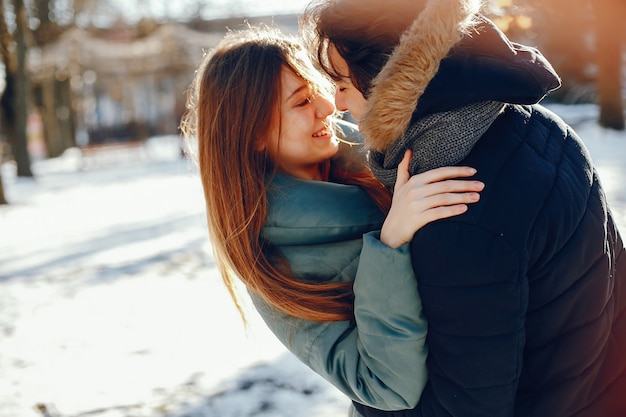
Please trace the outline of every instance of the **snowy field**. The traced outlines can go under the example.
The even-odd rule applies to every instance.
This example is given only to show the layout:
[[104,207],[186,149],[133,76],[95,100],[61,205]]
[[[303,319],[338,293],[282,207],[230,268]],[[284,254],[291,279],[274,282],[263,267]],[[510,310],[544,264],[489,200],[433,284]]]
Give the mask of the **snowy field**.
[[[12,162],[1,166],[9,206],[0,207],[0,417],[56,416],[61,417],[157,417],[333,417],[345,415],[349,404],[342,395],[294,359],[274,339],[252,310],[248,311],[250,326],[246,331],[215,270],[207,235],[200,183],[194,165],[180,157],[180,143],[177,137],[152,138],[145,147],[81,162],[80,154],[72,149],[61,157],[33,163],[36,180],[16,178]],[[626,133],[600,129],[596,126],[597,110],[596,106],[552,106],[554,110],[574,125],[584,140],[598,168],[613,211],[622,231],[626,233]]]

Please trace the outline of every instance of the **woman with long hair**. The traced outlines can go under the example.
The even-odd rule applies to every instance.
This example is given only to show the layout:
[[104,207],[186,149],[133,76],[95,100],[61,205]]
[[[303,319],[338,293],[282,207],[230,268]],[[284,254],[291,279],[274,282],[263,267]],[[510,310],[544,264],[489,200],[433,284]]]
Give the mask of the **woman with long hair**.
[[181,125],[184,135],[198,141],[197,159],[204,192],[210,236],[219,270],[240,311],[234,280],[243,281],[255,305],[272,331],[299,359],[323,376],[333,375],[332,382],[352,399],[388,410],[414,406],[425,383],[424,363],[427,352],[424,342],[426,327],[407,245],[415,231],[429,222],[467,212],[467,205],[478,201],[483,183],[469,179],[476,171],[466,166],[445,167],[408,177],[409,151],[399,168],[393,194],[371,174],[355,128],[339,121],[332,100],[332,85],[312,64],[302,43],[269,27],[250,27],[229,33],[201,62],[189,92],[188,110]]

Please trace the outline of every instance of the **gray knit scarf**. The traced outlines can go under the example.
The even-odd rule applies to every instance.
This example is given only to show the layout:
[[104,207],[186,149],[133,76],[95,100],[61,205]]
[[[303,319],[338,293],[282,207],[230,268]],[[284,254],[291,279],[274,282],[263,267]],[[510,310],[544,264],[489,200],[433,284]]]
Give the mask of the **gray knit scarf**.
[[420,119],[409,127],[403,137],[395,141],[384,153],[371,151],[369,158],[369,164],[375,176],[385,185],[393,187],[396,181],[397,167],[404,155],[406,149],[412,149],[413,153],[410,163],[410,175],[418,174],[434,168],[456,164],[466,157],[479,139],[485,133],[501,112],[504,106],[502,102],[486,101],[472,104],[452,111],[433,114]]

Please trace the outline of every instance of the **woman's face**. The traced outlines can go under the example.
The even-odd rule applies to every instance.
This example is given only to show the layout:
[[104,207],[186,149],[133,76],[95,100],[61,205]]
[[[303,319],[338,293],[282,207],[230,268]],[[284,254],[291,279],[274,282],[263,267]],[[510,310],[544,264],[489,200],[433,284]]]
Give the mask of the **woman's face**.
[[330,46],[328,50],[328,57],[333,68],[342,77],[335,81],[336,86],[335,101],[335,105],[339,111],[349,111],[352,116],[359,122],[365,111],[367,101],[363,95],[354,85],[349,75],[350,73],[347,63],[340,55],[334,47]]
[[321,180],[320,164],[334,156],[338,150],[338,141],[334,134],[330,121],[330,116],[335,112],[335,108],[331,101],[315,92],[308,83],[287,67],[283,67],[281,74],[281,102],[279,118],[280,123],[275,123],[268,141],[260,146],[260,150],[267,150],[280,171],[299,178],[315,180]]

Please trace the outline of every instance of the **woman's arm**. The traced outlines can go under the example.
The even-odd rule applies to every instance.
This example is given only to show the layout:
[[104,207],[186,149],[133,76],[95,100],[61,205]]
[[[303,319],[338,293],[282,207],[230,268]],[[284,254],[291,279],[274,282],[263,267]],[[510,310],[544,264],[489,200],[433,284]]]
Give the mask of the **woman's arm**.
[[[354,281],[354,306],[355,322],[318,323],[290,317],[251,294],[257,309],[271,330],[297,357],[355,401],[385,410],[412,408],[417,404],[426,380],[424,369],[427,352],[425,344],[426,324],[407,246],[402,244],[395,248],[379,240],[379,232],[351,235],[355,228],[367,231],[383,219],[370,222],[367,214],[372,202],[352,187],[318,182],[301,182],[283,177],[277,186],[278,192],[272,193],[271,208],[264,237],[277,246],[290,264],[295,275],[308,279]],[[448,205],[457,206],[472,201],[467,192],[478,186],[472,181],[445,180],[469,175],[467,168],[446,167],[408,179],[408,175],[399,179],[391,210],[385,222],[391,232],[404,233],[402,239],[409,241],[415,230],[423,225],[426,215],[432,220],[455,215]],[[403,167],[408,171],[408,157]],[[401,209],[410,206],[409,212]]]
[[516,397],[524,354],[525,318],[528,302],[528,280],[521,266],[519,254],[500,233],[495,234],[479,226],[449,222],[446,222],[423,229],[411,244],[413,262],[420,277],[420,287],[424,296],[424,308],[429,320],[429,381],[416,408],[389,413],[356,405],[360,414],[367,417],[492,416],[510,417],[515,415]]
[[[333,384],[350,398],[361,403],[385,410],[411,408],[416,405],[426,381],[425,362],[427,351],[425,344],[426,326],[408,251],[408,245],[393,249],[377,240],[377,232],[365,234],[360,258],[347,266],[343,273],[354,274],[355,310],[356,322],[313,322],[290,317],[265,303],[262,299],[251,294],[256,308],[269,327],[285,346],[309,367]],[[355,240],[356,254],[361,242]],[[320,268],[324,267],[324,260],[319,258]],[[288,260],[292,252],[285,250]]]

